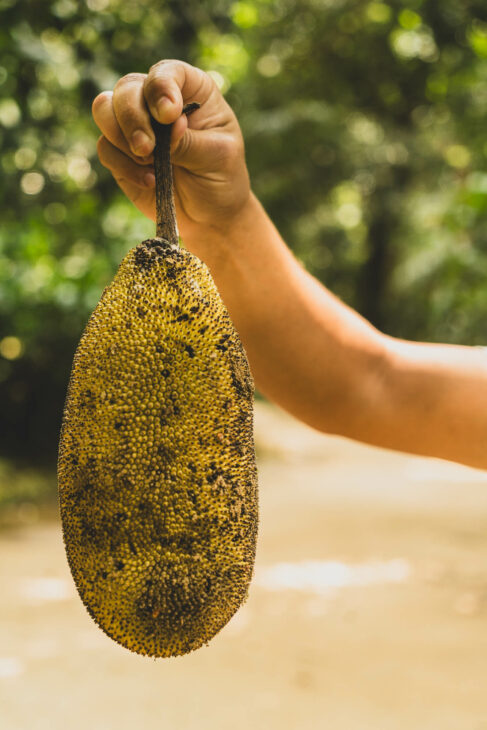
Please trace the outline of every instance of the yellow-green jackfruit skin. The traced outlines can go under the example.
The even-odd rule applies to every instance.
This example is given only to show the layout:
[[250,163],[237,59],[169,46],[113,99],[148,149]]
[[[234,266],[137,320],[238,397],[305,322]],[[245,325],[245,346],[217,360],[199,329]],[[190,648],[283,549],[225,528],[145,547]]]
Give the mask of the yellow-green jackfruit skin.
[[245,352],[206,266],[191,253],[157,238],[146,240],[128,252],[89,320],[74,357],[62,423],[58,463],[59,498],[64,540],[69,565],[80,597],[95,622],[110,637],[133,652],[154,657],[179,656],[205,645],[229,620],[247,597],[255,558],[258,518],[257,476],[253,435],[253,382]]

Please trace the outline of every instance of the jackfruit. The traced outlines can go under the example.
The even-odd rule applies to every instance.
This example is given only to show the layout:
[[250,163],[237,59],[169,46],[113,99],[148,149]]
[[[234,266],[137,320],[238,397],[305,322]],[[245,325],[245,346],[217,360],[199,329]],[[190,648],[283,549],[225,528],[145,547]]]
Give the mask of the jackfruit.
[[253,435],[253,381],[245,351],[206,265],[185,248],[179,248],[174,212],[169,144],[170,127],[151,120],[157,139],[154,155],[158,220],[156,237],[145,240],[128,252],[89,319],[74,356],[61,427],[58,463],[59,501],[66,555],[79,595],[92,618],[109,637],[136,653],[154,657],[180,656],[207,644],[228,621],[247,597],[255,559],[258,517],[257,473]]

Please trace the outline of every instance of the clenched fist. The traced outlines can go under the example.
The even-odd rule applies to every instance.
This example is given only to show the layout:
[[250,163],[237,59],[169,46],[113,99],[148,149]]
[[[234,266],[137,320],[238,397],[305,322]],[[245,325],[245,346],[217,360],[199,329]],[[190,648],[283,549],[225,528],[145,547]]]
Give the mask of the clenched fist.
[[[179,231],[183,240],[195,238],[196,229],[202,226],[225,232],[248,201],[250,193],[249,177],[245,161],[243,137],[234,113],[221,94],[212,78],[202,70],[182,61],[170,59],[160,61],[151,67],[148,74],[132,73],[120,78],[112,91],[105,91],[96,96],[92,105],[93,119],[103,134],[98,138],[97,151],[101,163],[110,170],[121,189],[143,214],[155,221],[155,183],[153,163],[154,134],[150,122],[150,115],[163,124],[173,123],[171,138],[171,158],[173,165],[175,201]],[[197,101],[201,106],[188,117],[182,114],[183,105]]]

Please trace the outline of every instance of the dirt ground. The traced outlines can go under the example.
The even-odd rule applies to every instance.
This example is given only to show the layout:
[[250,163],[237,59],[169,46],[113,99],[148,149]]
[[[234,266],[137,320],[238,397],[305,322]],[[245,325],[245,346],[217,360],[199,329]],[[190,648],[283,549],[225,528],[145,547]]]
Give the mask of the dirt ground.
[[107,638],[93,623],[77,597],[67,568],[58,519],[38,520],[34,509],[25,508],[24,526],[0,532],[0,730],[325,730],[487,730],[487,473],[444,462],[396,454],[317,434],[270,406],[258,405],[256,416],[260,482],[260,527],[256,570],[248,601],[209,646],[184,657],[154,661],[131,654]]

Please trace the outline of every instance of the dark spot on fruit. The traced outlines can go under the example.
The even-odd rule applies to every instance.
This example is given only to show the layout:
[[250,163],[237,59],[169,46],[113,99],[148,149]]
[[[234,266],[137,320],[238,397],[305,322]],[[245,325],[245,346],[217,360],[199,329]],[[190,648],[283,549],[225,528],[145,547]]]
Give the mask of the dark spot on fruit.
[[157,448],[157,454],[161,457],[162,457],[165,462],[169,461],[173,459],[174,455],[173,451],[167,446],[164,444],[159,444]]
[[133,485],[132,480],[128,477],[124,475],[121,479],[122,484],[124,489],[128,491],[132,491],[133,489]]
[[207,475],[206,479],[209,484],[211,484],[215,483],[218,477],[221,476],[221,470],[215,468]]
[[150,244],[152,239],[148,239],[136,247],[135,256],[135,262],[143,271],[148,272],[152,267],[156,261],[155,257],[151,255]]

